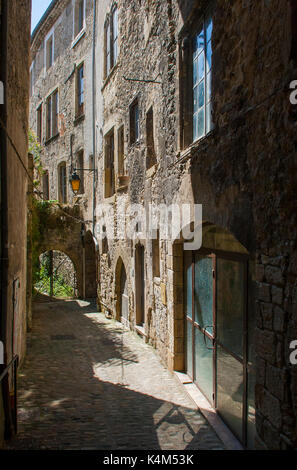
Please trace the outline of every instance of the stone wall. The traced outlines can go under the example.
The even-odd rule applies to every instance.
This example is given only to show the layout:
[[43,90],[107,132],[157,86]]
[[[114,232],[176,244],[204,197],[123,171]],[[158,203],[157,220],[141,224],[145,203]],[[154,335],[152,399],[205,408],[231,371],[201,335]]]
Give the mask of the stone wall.
[[[296,66],[291,56],[290,2],[272,0],[268,2],[217,0],[213,10],[213,81],[212,85],[214,130],[194,145],[185,145],[182,139],[181,100],[186,90],[181,88],[182,50],[191,18],[199,18],[208,2],[190,1],[123,1],[119,4],[120,39],[118,64],[103,85],[104,109],[103,137],[114,127],[115,145],[117,149],[117,130],[124,123],[126,167],[130,186],[124,191],[120,188],[108,201],[116,208],[132,202],[181,203],[203,203],[203,219],[228,231],[249,252],[249,318],[256,318],[257,327],[250,330],[251,355],[256,344],[257,385],[256,394],[258,446],[272,449],[296,447],[296,370],[289,363],[289,341],[296,338],[295,300],[296,282],[296,204],[295,185],[296,149],[294,134],[296,125],[289,99],[289,82],[296,78]],[[145,240],[146,319],[145,330],[146,339],[156,346],[165,364],[171,368],[183,369],[183,335],[179,338],[176,333],[176,320],[180,318],[178,301],[180,284],[172,262],[175,258],[173,247],[168,243],[161,243],[160,279],[153,279],[152,272],[151,242]],[[119,257],[123,258],[129,276],[130,324],[135,329],[135,246],[137,242],[108,240],[108,253],[101,256],[101,296],[111,311],[116,312],[115,266]],[[152,169],[146,169],[146,113],[153,104],[154,114],[154,132],[157,163]],[[129,107],[137,96],[140,112],[140,140],[131,146],[129,142]],[[127,81],[123,78],[157,79],[160,84]],[[166,302],[161,294],[161,283],[166,285]],[[102,159],[100,173],[105,173]]]
[[[114,239],[109,232],[111,226],[120,226],[122,222],[115,214],[121,214],[130,203],[178,204],[203,204],[203,220],[229,235],[249,256],[248,282],[249,360],[257,370],[255,393],[256,401],[257,448],[296,448],[297,384],[296,366],[289,364],[289,343],[297,338],[296,307],[296,198],[295,194],[296,152],[296,109],[289,103],[290,81],[297,78],[296,57],[295,10],[291,1],[219,0],[212,2],[213,34],[212,78],[213,130],[202,139],[194,143],[189,138],[189,102],[187,86],[189,75],[186,63],[191,32],[211,2],[203,0],[119,0],[119,57],[108,77],[104,78],[104,24],[113,7],[110,0],[97,2],[96,43],[96,143],[95,162],[98,169],[96,192],[96,210],[102,202],[110,204],[113,209],[98,232],[98,238],[107,229],[107,238],[99,243],[99,295],[102,309],[119,318],[119,281],[118,268],[123,262],[127,274],[130,326],[156,347],[164,364],[171,369],[184,370],[185,364],[182,255],[178,244],[160,240],[160,276],[153,276],[152,241],[137,237],[133,240]],[[36,129],[36,107],[59,84],[60,96],[60,136],[45,146],[42,164],[50,171],[51,197],[57,198],[57,163],[64,161],[70,166],[70,135],[75,134],[73,154],[83,148],[87,159],[92,152],[91,42],[92,4],[87,1],[87,27],[85,36],[73,48],[71,41],[72,2],[60,2],[58,9],[53,12],[31,47],[36,58],[36,74],[31,109],[31,126]],[[73,66],[84,58],[86,65],[86,119],[74,125],[74,89]],[[139,243],[145,247],[145,323],[140,329],[136,324],[137,301],[135,296],[138,268],[135,253]],[[115,194],[105,199],[104,187],[106,182],[104,141],[112,131],[114,135],[115,161]],[[56,56],[51,71],[44,75],[42,71],[42,40],[56,21]],[[131,144],[129,108],[137,97],[139,108],[140,134],[138,142]],[[86,184],[86,193],[76,201],[82,207],[84,219],[91,220],[92,198],[91,179]],[[155,161],[149,163],[146,116],[152,106]],[[118,161],[119,129],[124,126],[124,175]]]
[[[4,103],[0,105],[1,124],[0,128],[1,154],[1,306],[0,339],[4,343],[5,353],[5,364],[9,363],[14,355],[18,355],[21,362],[24,357],[26,346],[26,332],[27,324],[26,311],[26,255],[27,235],[26,231],[27,219],[27,198],[28,180],[26,171],[28,164],[28,139],[29,87],[30,25],[30,0],[13,0],[9,2],[0,2],[1,37],[0,42],[0,79],[4,85],[5,94]],[[13,428],[9,416],[11,386],[5,379],[3,388],[0,392],[5,391],[0,402],[0,448],[3,441],[4,421],[5,417],[5,437],[9,436]],[[3,412],[2,403],[5,404],[6,413]]]
[[[67,203],[76,203],[82,210],[86,224],[91,226],[92,219],[93,183],[93,173],[85,171],[81,173],[84,189],[83,193],[75,197],[68,182],[72,168],[78,168],[78,158],[79,152],[84,151],[84,169],[92,169],[93,141],[93,131],[92,62],[93,24],[93,0],[86,0],[86,12],[84,32],[75,39],[73,29],[75,0],[68,1],[60,0],[56,4],[45,21],[37,31],[31,45],[31,72],[33,79],[33,86],[30,107],[30,126],[37,135],[37,109],[41,104],[43,108],[42,121],[42,166],[49,174],[49,199],[59,200],[59,186],[58,167],[62,162],[66,162],[67,184]],[[46,140],[46,98],[57,88],[59,95],[58,134],[51,139]],[[84,62],[84,114],[76,120],[77,67]],[[54,39],[54,60],[52,66],[46,71],[45,56],[46,41],[52,32]]]

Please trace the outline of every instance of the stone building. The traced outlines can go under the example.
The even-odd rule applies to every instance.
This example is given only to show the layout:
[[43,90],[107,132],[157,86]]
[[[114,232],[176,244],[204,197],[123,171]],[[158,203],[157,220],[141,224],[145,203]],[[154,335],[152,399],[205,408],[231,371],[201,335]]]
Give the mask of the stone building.
[[[50,177],[50,197],[57,197],[60,186],[59,165],[64,161],[68,170],[73,156],[83,148],[85,160],[93,155],[97,176],[94,207],[88,191],[78,201],[69,196],[67,201],[82,205],[84,217],[93,221],[93,236],[99,240],[97,259],[98,291],[101,308],[135,331],[156,348],[163,362],[170,370],[183,371],[199,388],[245,447],[275,449],[296,448],[297,386],[296,366],[290,363],[290,343],[297,338],[296,305],[296,170],[296,109],[290,102],[290,82],[296,78],[296,8],[293,1],[195,0],[104,0],[96,4],[95,37],[91,45],[92,2],[86,2],[86,31],[77,43],[73,32],[76,2],[54,2],[32,39],[34,85],[30,119],[38,131],[37,118],[41,101],[45,107],[52,92],[59,86],[59,135],[45,142],[44,161]],[[124,223],[122,216],[133,204],[141,204],[149,214],[150,204],[169,206],[202,205],[202,246],[197,250],[185,250],[186,229],[193,229],[194,220],[190,218],[175,237],[166,240],[161,225],[152,238],[143,233],[143,221],[128,216],[132,237],[117,236]],[[76,83],[82,58],[79,48],[84,48],[85,57],[95,56],[95,112],[77,123],[75,114]],[[46,72],[46,54],[50,31],[55,31],[53,41],[57,43],[52,69]],[[91,95],[91,76],[86,67],[86,101]],[[102,217],[102,204],[110,209]],[[94,153],[89,146],[95,134]],[[96,218],[90,217],[90,205]]]
[[0,239],[1,253],[0,260],[1,266],[0,271],[1,275],[0,294],[1,303],[0,312],[0,376],[8,369],[8,373],[0,380],[0,449],[5,438],[9,438],[14,431],[14,421],[15,403],[13,399],[15,388],[12,359],[17,356],[21,362],[24,357],[26,345],[27,313],[26,302],[26,280],[27,214],[26,199],[28,188],[28,141],[29,93],[30,39],[30,16],[31,4],[30,0],[12,0],[8,2],[0,0],[0,150],[1,232]]
[[[94,32],[94,12],[92,0],[60,0],[52,2],[33,32],[31,44],[31,91],[30,124],[43,148],[42,157],[43,174],[41,180],[41,190],[45,200],[57,200],[63,208],[74,205],[82,216],[74,218],[63,213],[70,225],[77,224],[73,232],[52,233],[50,242],[44,249],[60,250],[69,256],[78,271],[82,271],[83,280],[80,295],[88,297],[96,297],[96,282],[95,259],[91,259],[92,263],[85,263],[88,253],[89,237],[92,246],[93,221],[94,217],[96,176],[94,154],[98,152],[95,147],[100,144],[100,134],[96,125],[96,69]],[[68,178],[76,171],[81,180],[79,195],[74,196]],[[76,236],[77,230],[87,235],[84,245]],[[90,246],[90,252],[93,253],[94,247]]]

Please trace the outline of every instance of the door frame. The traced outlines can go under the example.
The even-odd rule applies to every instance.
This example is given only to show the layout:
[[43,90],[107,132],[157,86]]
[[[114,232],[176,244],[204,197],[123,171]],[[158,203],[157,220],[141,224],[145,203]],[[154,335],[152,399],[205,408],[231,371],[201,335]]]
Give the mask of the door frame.
[[[192,275],[192,321],[192,375],[190,376],[193,382],[224,421],[217,407],[217,344],[225,351],[242,364],[243,370],[243,391],[242,414],[242,442],[245,447],[247,443],[247,397],[248,375],[248,284],[249,254],[234,252],[228,252],[221,250],[214,250],[206,248],[202,248],[196,251],[191,251],[192,255],[191,267]],[[219,258],[242,262],[244,264],[243,293],[243,305],[244,303],[242,324],[243,330],[243,354],[242,359],[219,342],[217,338],[217,259]],[[195,321],[195,253],[203,256],[212,258],[213,281],[212,285],[213,295],[213,337]],[[213,353],[212,361],[213,369],[213,399],[211,402],[194,379],[195,361],[195,327],[212,341]],[[184,295],[185,300],[184,305],[185,332],[184,339],[184,344],[185,366],[187,363],[187,324],[188,322],[186,310],[186,295]],[[184,291],[187,284],[187,280],[185,274],[185,265],[183,261],[183,267]]]
[[145,275],[145,247],[139,242],[135,247],[135,297],[136,303],[135,301],[136,313],[136,325],[139,326],[144,327],[146,321],[145,308],[145,286],[146,282]]

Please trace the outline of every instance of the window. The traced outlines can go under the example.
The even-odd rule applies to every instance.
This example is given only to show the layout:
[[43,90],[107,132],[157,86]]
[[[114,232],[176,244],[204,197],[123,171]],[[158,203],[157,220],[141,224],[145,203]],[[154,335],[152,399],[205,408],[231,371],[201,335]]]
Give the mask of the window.
[[203,22],[203,26],[195,36],[193,43],[193,141],[197,140],[208,133],[212,129],[211,108],[211,74],[212,48],[211,44],[212,28],[212,22],[211,18],[209,18]]
[[76,165],[77,169],[77,172],[79,176],[81,181],[80,186],[79,194],[83,194],[84,192],[84,154],[83,150],[79,152],[77,156],[77,161]]
[[38,107],[37,112],[37,136],[40,143],[42,142],[42,107],[43,109],[42,104]]
[[146,116],[146,139],[147,147],[146,164],[146,168],[148,169],[152,167],[156,162],[155,148],[154,143],[154,125],[153,112],[153,108],[150,108]]
[[77,73],[77,113],[76,111],[77,117],[82,115],[83,113],[84,115],[84,66],[83,64],[78,68]]
[[47,99],[46,104],[46,140],[48,140],[53,137],[55,137],[58,133],[58,90],[55,91],[55,92],[50,95]]
[[136,98],[130,107],[130,144],[132,144],[139,140],[139,110],[138,101]]
[[47,70],[52,66],[53,62],[54,49],[53,44],[53,33],[48,40],[46,42],[46,70]]
[[105,54],[105,78],[108,76],[111,70],[115,65],[117,61],[118,53],[118,12],[117,7],[114,7],[111,13],[108,17],[105,24],[105,36],[104,40],[105,44],[104,46]]
[[159,230],[157,230],[157,238],[152,240],[152,245],[153,265],[153,277],[160,277],[160,249],[159,247],[160,243]]
[[111,68],[111,61],[110,42],[110,33],[111,29],[110,24],[109,22],[106,27],[105,34],[106,53],[106,68],[105,75],[108,76],[110,72]]
[[115,65],[117,61],[118,51],[118,12],[117,8],[115,8],[112,13],[112,49],[113,53],[112,57],[113,59],[112,66],[114,66]]
[[208,13],[200,21],[193,17],[192,23],[188,24],[184,32],[180,42],[181,52],[180,72],[181,114],[180,144],[181,148],[186,148],[193,142],[205,136],[213,128],[212,117],[212,100],[211,96],[212,90],[212,29],[213,25],[211,17]]
[[48,171],[44,171],[46,172],[42,175],[42,183],[43,199],[45,200],[49,200],[49,176]]
[[34,90],[34,73],[35,61],[33,61],[30,68],[30,98],[33,94]]
[[105,198],[110,197],[114,194],[115,190],[114,173],[114,131],[112,130],[105,138]]
[[66,168],[66,164],[67,163],[63,162],[59,165],[58,170],[58,177],[59,187],[58,198],[59,202],[64,204],[67,203],[67,185]]
[[74,21],[74,38],[84,29],[85,25],[85,0],[77,0],[75,4]]
[[125,174],[124,163],[124,126],[121,126],[119,130],[118,131],[118,175],[123,175]]

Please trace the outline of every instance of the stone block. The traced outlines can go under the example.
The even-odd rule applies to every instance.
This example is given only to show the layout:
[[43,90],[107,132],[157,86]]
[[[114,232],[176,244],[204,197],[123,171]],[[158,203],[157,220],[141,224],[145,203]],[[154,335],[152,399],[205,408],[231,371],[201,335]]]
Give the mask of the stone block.
[[277,332],[283,333],[285,328],[285,321],[286,317],[285,313],[282,308],[278,307],[280,306],[276,306],[274,307],[273,322],[273,330]]
[[265,283],[258,283],[258,287],[257,292],[258,296],[258,300],[261,300],[266,302],[270,302],[271,300],[270,285]]
[[274,332],[267,331],[258,329],[256,329],[256,344],[255,342],[257,354],[263,359],[267,360],[271,364],[275,364],[276,356],[276,336]]
[[266,387],[271,393],[282,401],[284,400],[286,384],[287,382],[287,376],[286,371],[273,366],[267,363],[266,372],[266,381],[265,383]]
[[268,419],[273,426],[278,430],[281,428],[282,421],[281,416],[281,412],[280,401],[265,389],[258,399],[259,410],[263,415],[264,417]]
[[272,301],[273,303],[278,305],[282,305],[283,301],[283,289],[278,287],[273,286],[271,287]]
[[265,384],[266,368],[266,364],[265,360],[259,357],[257,357],[255,363],[256,361],[256,369],[257,383],[264,386]]
[[264,440],[269,451],[270,450],[280,450],[281,442],[280,435],[277,429],[267,420],[265,420],[263,424],[263,434]]
[[284,279],[281,268],[269,265],[265,267],[265,277],[267,282],[271,284],[278,285],[282,286],[284,283]]
[[272,330],[273,320],[273,305],[270,303],[261,302],[261,310],[263,326],[264,329],[268,329]]

